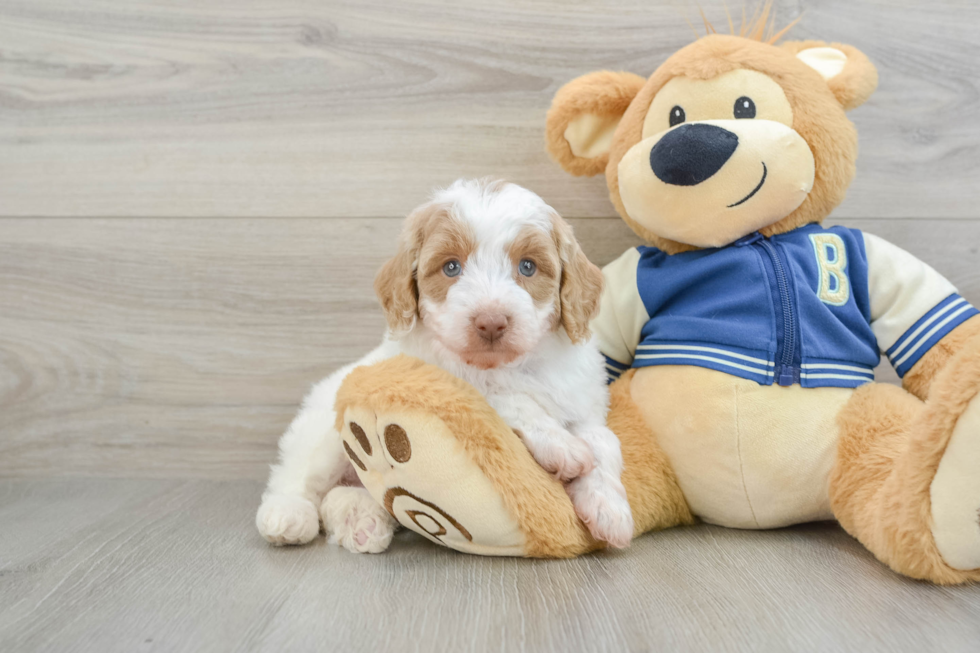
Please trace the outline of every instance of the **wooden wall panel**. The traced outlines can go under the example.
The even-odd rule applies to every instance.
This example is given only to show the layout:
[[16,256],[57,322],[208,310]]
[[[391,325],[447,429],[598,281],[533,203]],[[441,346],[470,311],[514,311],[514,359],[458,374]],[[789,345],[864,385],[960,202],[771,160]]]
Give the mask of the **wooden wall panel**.
[[[602,179],[570,179],[549,162],[542,149],[543,116],[555,90],[571,77],[600,67],[647,73],[692,37],[683,16],[696,17],[696,4],[650,1],[568,3],[557,0],[457,2],[215,0],[128,4],[104,0],[0,0],[0,473],[204,475],[261,477],[279,434],[309,383],[372,347],[384,328],[370,288],[374,271],[391,250],[401,217],[436,186],[460,176],[502,175],[538,191],[574,222],[590,256],[602,264],[636,241],[613,214]],[[793,37],[817,37],[859,45],[880,66],[882,86],[869,103],[852,114],[863,135],[859,177],[834,219],[869,228],[919,253],[957,281],[969,298],[980,302],[980,212],[980,110],[975,100],[980,57],[975,37],[980,11],[976,3],[873,0],[777,0],[781,21],[806,13]],[[703,4],[716,23],[725,22],[720,1]]]
[[[569,217],[611,216],[603,181],[568,178],[543,154],[543,118],[556,88],[579,74],[604,67],[646,74],[693,36],[683,14],[695,21],[700,3],[717,24],[725,23],[722,3],[663,0],[569,3],[564,0],[403,1],[233,0],[124,3],[101,0],[0,0],[0,216],[370,217],[403,215],[432,188],[460,176],[502,176],[533,188]],[[776,4],[782,23],[805,14],[791,37],[847,42],[862,48],[880,68],[881,88],[868,104],[852,113],[863,137],[859,176],[838,215],[846,217],[972,218],[980,201],[980,105],[976,101],[980,63],[980,4],[949,0],[925,3],[911,0],[779,0]]]
[[[0,475],[82,474],[261,478],[274,455],[274,445],[309,385],[335,368],[360,356],[378,342],[385,327],[371,287],[374,272],[391,253],[400,219],[197,219],[0,219],[0,439]],[[951,278],[969,300],[980,304],[980,220],[881,220],[849,222],[909,248]],[[579,219],[572,222],[588,256],[602,265],[638,242],[622,222],[605,219]]]

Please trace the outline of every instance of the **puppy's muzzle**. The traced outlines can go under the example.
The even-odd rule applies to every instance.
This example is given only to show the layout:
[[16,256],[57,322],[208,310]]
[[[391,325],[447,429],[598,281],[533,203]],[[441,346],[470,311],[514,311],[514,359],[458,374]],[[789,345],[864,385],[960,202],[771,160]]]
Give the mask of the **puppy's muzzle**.
[[484,340],[491,344],[501,338],[506,332],[509,322],[508,316],[502,313],[481,313],[474,317],[473,322],[473,326],[479,336]]
[[710,178],[720,170],[734,153],[738,146],[738,135],[717,125],[693,123],[681,125],[665,134],[650,151],[650,165],[657,178],[667,184],[682,186],[694,186]]

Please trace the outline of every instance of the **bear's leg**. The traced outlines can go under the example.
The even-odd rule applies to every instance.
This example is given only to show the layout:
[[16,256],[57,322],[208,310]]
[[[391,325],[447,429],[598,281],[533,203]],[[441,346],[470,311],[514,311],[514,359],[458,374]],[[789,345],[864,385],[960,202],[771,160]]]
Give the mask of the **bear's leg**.
[[[343,448],[368,492],[402,525],[435,542],[467,553],[540,557],[569,557],[602,547],[578,519],[563,486],[536,463],[522,442],[472,386],[433,366],[403,355],[352,371],[338,392],[336,407]],[[623,480],[636,522],[636,533],[693,521],[667,462],[629,396],[629,377],[613,385],[609,427],[621,438],[624,463]]]
[[600,547],[580,522],[562,485],[536,464],[522,442],[473,387],[441,369],[406,356],[399,356],[383,362],[355,369],[346,379],[337,394],[336,408],[343,449],[353,465],[361,482],[379,506],[401,524],[432,541],[457,550],[474,554],[543,557],[569,557]]
[[840,415],[841,437],[836,465],[831,477],[830,491],[833,511],[845,529],[894,570],[909,576],[947,585],[980,580],[980,397],[980,351],[963,351],[937,375],[925,403],[897,387],[872,384],[859,389]]
[[606,425],[619,437],[623,462],[622,480],[633,515],[635,535],[676,526],[693,524],[695,521],[668,458],[659,445],[655,434],[647,424],[642,413],[631,395],[631,386],[636,370],[629,370],[610,386],[610,407]]

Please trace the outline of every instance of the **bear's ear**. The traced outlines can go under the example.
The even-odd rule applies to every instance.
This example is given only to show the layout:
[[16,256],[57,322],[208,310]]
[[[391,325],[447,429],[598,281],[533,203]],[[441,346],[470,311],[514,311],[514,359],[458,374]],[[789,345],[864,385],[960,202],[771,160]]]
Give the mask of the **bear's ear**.
[[876,68],[864,54],[852,46],[837,43],[829,44],[818,41],[791,41],[782,43],[782,47],[789,50],[800,60],[818,72],[824,79],[837,99],[846,111],[855,108],[866,101],[877,87],[878,77]]
[[647,80],[639,76],[624,72],[599,71],[576,78],[558,90],[554,98],[546,119],[546,144],[548,152],[565,171],[578,176],[591,176],[602,172],[606,166],[613,135],[625,111]]

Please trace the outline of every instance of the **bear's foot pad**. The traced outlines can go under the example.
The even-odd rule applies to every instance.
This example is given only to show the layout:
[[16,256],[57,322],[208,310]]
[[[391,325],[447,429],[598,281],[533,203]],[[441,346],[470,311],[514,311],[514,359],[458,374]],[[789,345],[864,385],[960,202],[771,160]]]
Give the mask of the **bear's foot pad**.
[[506,507],[500,494],[453,434],[449,426],[436,416],[417,410],[385,410],[368,400],[364,405],[350,405],[346,408],[341,432],[345,451],[365,487],[376,502],[403,526],[435,542],[463,552],[488,555],[524,555],[524,537],[515,518]]
[[930,490],[934,541],[945,562],[954,569],[963,570],[980,569],[980,394],[970,402],[957,422],[932,482]]

